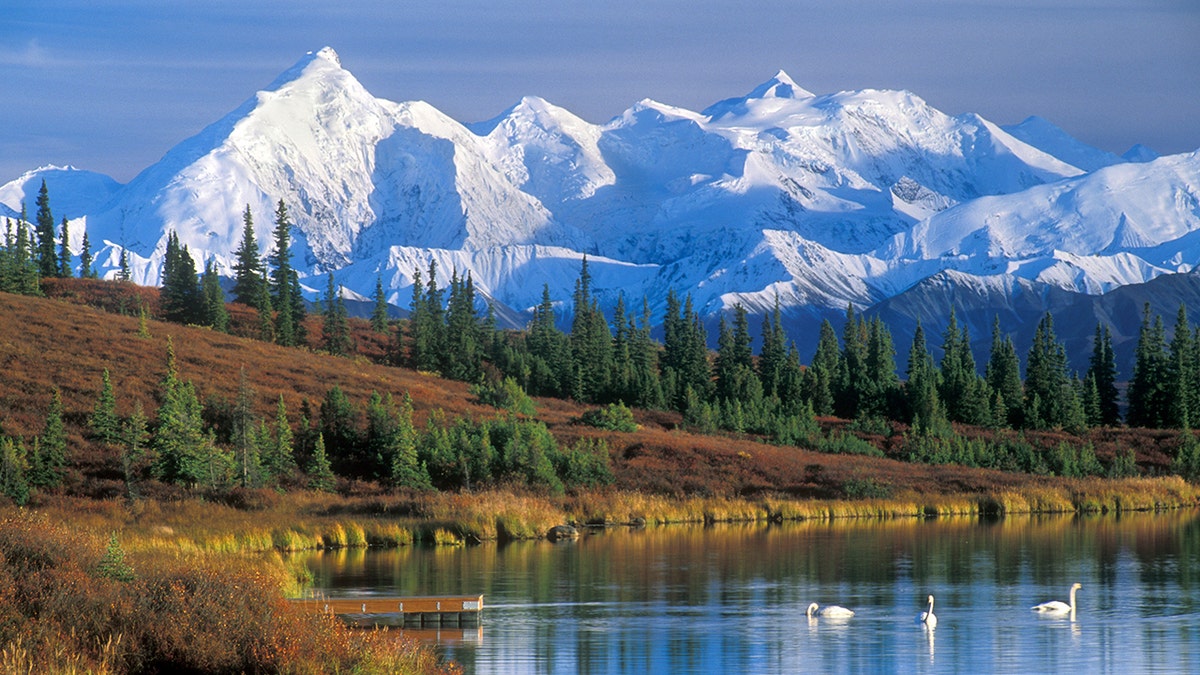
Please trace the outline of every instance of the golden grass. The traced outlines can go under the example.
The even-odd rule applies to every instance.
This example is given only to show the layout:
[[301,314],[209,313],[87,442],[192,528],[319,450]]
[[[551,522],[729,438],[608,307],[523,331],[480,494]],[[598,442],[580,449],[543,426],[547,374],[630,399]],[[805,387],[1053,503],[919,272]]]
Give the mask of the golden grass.
[[178,555],[255,553],[272,551],[407,546],[418,542],[441,545],[544,538],[554,525],[569,523],[594,526],[810,520],[922,518],[926,517],[1066,513],[1114,513],[1196,507],[1200,502],[1200,488],[1177,477],[1158,478],[1049,480],[961,495],[901,491],[888,498],[848,500],[803,499],[771,494],[750,499],[732,497],[676,497],[608,489],[574,493],[560,498],[500,490],[471,493],[418,493],[363,497],[339,497],[322,493],[288,493],[257,511],[244,511],[216,503],[196,500],[123,502],[64,497],[42,497],[35,507],[53,519],[93,532],[119,532],[128,551],[175,551]]
[[238,546],[236,537],[200,550],[190,539],[142,541],[143,548],[128,554],[117,568],[96,564],[107,556],[103,536],[42,514],[7,509],[0,516],[0,673],[98,673],[165,672],[430,673],[447,672],[434,651],[411,640],[376,632],[353,631],[335,618],[308,614],[283,600],[309,581],[304,566],[285,562],[280,554],[229,553],[218,549]]

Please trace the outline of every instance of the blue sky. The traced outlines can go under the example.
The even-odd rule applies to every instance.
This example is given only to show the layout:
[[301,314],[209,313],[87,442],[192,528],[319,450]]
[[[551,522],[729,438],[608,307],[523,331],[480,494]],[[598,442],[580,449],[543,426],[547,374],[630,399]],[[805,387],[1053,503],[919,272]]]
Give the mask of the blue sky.
[[168,149],[235,108],[309,51],[332,45],[350,71],[376,96],[398,101],[422,99],[464,123],[491,118],[525,95],[539,95],[594,122],[604,122],[644,97],[697,110],[720,99],[743,94],[782,68],[806,89],[818,93],[867,88],[909,89],[946,113],[975,112],[998,124],[1012,124],[1036,113],[1086,142],[1119,154],[1139,142],[1165,154],[1200,149],[1200,3],[1195,0],[1052,0],[1012,2],[977,0],[759,0],[740,2],[705,0],[558,0],[314,1],[196,0],[179,4],[157,0],[5,0],[0,28],[0,184],[42,164],[67,164],[108,174],[123,182],[160,158]]

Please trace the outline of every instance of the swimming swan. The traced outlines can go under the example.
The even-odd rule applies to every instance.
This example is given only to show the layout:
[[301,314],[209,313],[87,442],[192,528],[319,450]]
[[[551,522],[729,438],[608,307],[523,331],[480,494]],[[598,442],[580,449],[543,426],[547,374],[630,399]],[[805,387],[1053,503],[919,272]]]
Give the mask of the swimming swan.
[[1076,609],[1076,591],[1082,588],[1081,583],[1075,583],[1070,587],[1069,598],[1069,604],[1058,601],[1051,601],[1039,604],[1032,607],[1032,611],[1057,614],[1074,614]]
[[841,606],[833,605],[818,609],[819,605],[814,602],[809,605],[806,612],[807,616],[811,618],[817,616],[829,618],[849,618],[854,615],[854,611]]
[[934,597],[930,594],[928,597],[928,607],[926,611],[922,612],[915,617],[915,622],[923,624],[931,629],[937,625],[937,617],[933,614]]

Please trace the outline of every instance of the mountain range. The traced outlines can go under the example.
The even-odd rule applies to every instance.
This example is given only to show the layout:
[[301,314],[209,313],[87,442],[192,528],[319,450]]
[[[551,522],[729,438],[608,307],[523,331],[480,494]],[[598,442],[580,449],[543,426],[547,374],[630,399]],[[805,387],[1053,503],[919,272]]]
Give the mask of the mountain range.
[[[946,115],[907,91],[862,90],[815,95],[781,71],[745,95],[720,101],[697,113],[645,98],[605,124],[593,124],[538,97],[527,97],[489,121],[464,125],[422,101],[398,103],[373,97],[327,47],[306,56],[235,110],[177,146],[125,185],[95,172],[55,167],[36,169],[0,187],[0,216],[15,217],[46,180],[56,220],[66,216],[75,253],[86,229],[102,276],[114,276],[123,249],[138,283],[158,284],[168,232],[173,230],[197,260],[212,260],[230,276],[248,204],[260,245],[270,250],[275,204],[283,199],[294,223],[292,256],[313,298],[332,272],[349,299],[366,299],[381,278],[391,304],[407,307],[414,273],[436,260],[440,274],[470,274],[478,291],[516,325],[548,288],[565,316],[584,255],[601,305],[610,308],[622,293],[633,307],[644,297],[659,318],[669,290],[691,295],[697,310],[710,322],[739,303],[756,315],[780,305],[792,337],[807,358],[821,319],[841,317],[848,305],[889,318],[901,353],[917,319],[938,335],[952,303],[985,346],[993,315],[1022,343],[1042,312],[1092,307],[1059,329],[1068,341],[1086,338],[1104,314],[1095,300],[1121,289],[1182,288],[1191,282],[1153,285],[1158,278],[1190,273],[1200,258],[1200,152],[1160,157],[1141,145],[1120,156],[1090,147],[1037,116],[1005,128],[974,114]],[[1174,316],[1161,290],[1149,292]]]

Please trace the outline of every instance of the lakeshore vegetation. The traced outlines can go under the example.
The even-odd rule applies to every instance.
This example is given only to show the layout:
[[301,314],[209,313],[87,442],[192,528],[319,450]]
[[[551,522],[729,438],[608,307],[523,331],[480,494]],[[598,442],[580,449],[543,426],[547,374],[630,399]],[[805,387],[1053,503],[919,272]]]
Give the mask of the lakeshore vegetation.
[[77,254],[54,240],[67,241],[66,222],[56,232],[44,184],[35,225],[7,222],[0,262],[0,665],[11,672],[435,672],[451,669],[426,648],[382,634],[349,631],[336,622],[294,614],[281,598],[302,592],[306,573],[289,567],[279,552],[315,548],[461,544],[542,537],[554,524],[651,525],[666,523],[1154,510],[1196,506],[1200,445],[1189,426],[1200,410],[1200,335],[1180,309],[1169,344],[1161,318],[1146,314],[1121,418],[1111,336],[1098,325],[1090,367],[1082,379],[1071,375],[1047,314],[1022,365],[1014,346],[997,324],[983,375],[952,312],[935,362],[919,326],[901,379],[887,326],[847,310],[841,336],[826,322],[816,354],[805,366],[785,337],[778,308],[764,319],[757,353],[741,306],[721,321],[715,353],[689,298],[669,297],[661,343],[651,338],[651,312],[599,307],[583,260],[569,330],[562,331],[548,290],[525,331],[499,331],[477,300],[472,280],[453,271],[446,290],[434,263],[417,277],[406,320],[390,319],[380,280],[369,319],[350,318],[332,274],[316,312],[309,312],[288,255],[291,227],[283,201],[276,208],[273,254],[261,256],[248,209],[229,303],[211,261],[200,275],[186,247],[169,235],[161,290],[132,285],[126,260],[115,280],[96,280],[88,242]]

